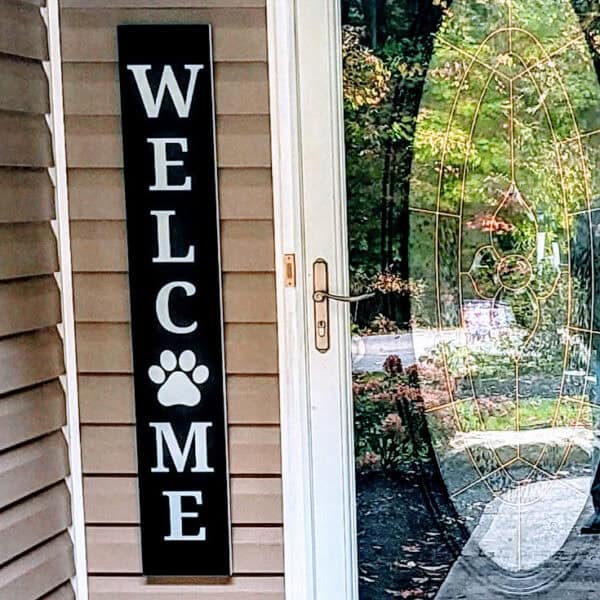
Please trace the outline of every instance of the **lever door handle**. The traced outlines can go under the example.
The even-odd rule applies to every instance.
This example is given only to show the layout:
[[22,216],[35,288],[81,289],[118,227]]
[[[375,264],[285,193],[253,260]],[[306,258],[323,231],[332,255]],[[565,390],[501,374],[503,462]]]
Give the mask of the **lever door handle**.
[[329,300],[350,303],[356,302],[373,297],[375,293],[369,293],[356,296],[348,296],[329,293],[328,270],[327,262],[323,259],[319,258],[313,264],[313,287],[314,315],[315,343],[316,349],[320,352],[324,353],[328,351],[330,347],[329,304]]
[[313,300],[316,302],[322,302],[326,300],[326,299],[331,300],[348,303],[353,303],[357,302],[374,297],[376,293],[368,293],[360,295],[354,296],[347,296],[332,294],[328,292],[322,291],[315,291],[313,294]]

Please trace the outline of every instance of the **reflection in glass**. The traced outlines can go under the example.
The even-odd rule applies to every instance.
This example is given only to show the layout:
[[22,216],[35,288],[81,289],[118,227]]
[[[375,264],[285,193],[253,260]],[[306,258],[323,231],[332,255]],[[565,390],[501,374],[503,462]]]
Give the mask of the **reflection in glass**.
[[580,534],[595,509],[589,495],[597,459],[599,334],[597,255],[600,251],[600,148],[599,21],[586,2],[561,0],[439,0],[425,1],[343,0],[343,59],[352,294],[376,290],[376,297],[355,307],[352,317],[359,560],[361,598],[496,598],[504,591],[518,595],[590,581],[597,537]]

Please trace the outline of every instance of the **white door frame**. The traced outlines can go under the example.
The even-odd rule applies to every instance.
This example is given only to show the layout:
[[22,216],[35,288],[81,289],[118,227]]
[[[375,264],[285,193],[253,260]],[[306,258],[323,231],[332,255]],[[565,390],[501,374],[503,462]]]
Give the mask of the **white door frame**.
[[[330,304],[331,349],[323,355],[314,348],[312,288],[312,263],[319,257],[329,262],[330,290],[342,294],[348,291],[348,269],[344,161],[340,1],[336,0],[267,0],[274,196],[275,245],[278,306],[285,570],[286,600],[355,600],[358,596],[350,346],[348,305]],[[284,257],[287,253],[296,255],[296,287],[286,287]]]

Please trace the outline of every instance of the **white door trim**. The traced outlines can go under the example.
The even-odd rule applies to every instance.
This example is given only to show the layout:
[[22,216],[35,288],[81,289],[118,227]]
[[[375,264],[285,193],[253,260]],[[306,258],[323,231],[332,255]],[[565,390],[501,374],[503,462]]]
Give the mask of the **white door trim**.
[[[268,46],[274,211],[275,252],[278,324],[280,412],[281,429],[285,575],[286,600],[308,600],[314,598],[314,572],[312,496],[309,405],[307,392],[308,370],[305,324],[308,307],[305,302],[306,272],[302,253],[297,250],[303,246],[302,201],[300,170],[300,155],[299,112],[296,83],[297,65],[295,37],[294,1],[267,0]],[[294,254],[296,258],[296,287],[285,287],[284,254]]]
[[[313,341],[312,261],[323,257],[329,264],[331,291],[347,293],[348,279],[344,161],[340,6],[338,0],[267,0],[274,197],[275,241],[278,313],[286,600],[353,600],[358,597],[357,578],[351,374],[348,306],[332,304],[330,312],[331,350],[324,355],[316,351]],[[297,287],[285,287],[284,254],[296,254]]]

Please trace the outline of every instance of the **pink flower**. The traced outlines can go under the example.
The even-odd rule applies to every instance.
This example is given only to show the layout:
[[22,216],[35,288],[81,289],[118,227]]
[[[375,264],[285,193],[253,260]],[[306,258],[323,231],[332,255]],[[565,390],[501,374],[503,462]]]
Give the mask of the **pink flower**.
[[403,371],[403,367],[401,359],[396,355],[391,355],[386,358],[383,366],[384,370],[388,373],[392,374],[401,374]]
[[402,420],[400,416],[396,413],[389,413],[383,421],[383,428],[385,432],[392,433],[399,433],[403,431]]
[[359,468],[376,468],[380,463],[381,457],[377,454],[371,451],[367,452],[361,457],[357,460]]

